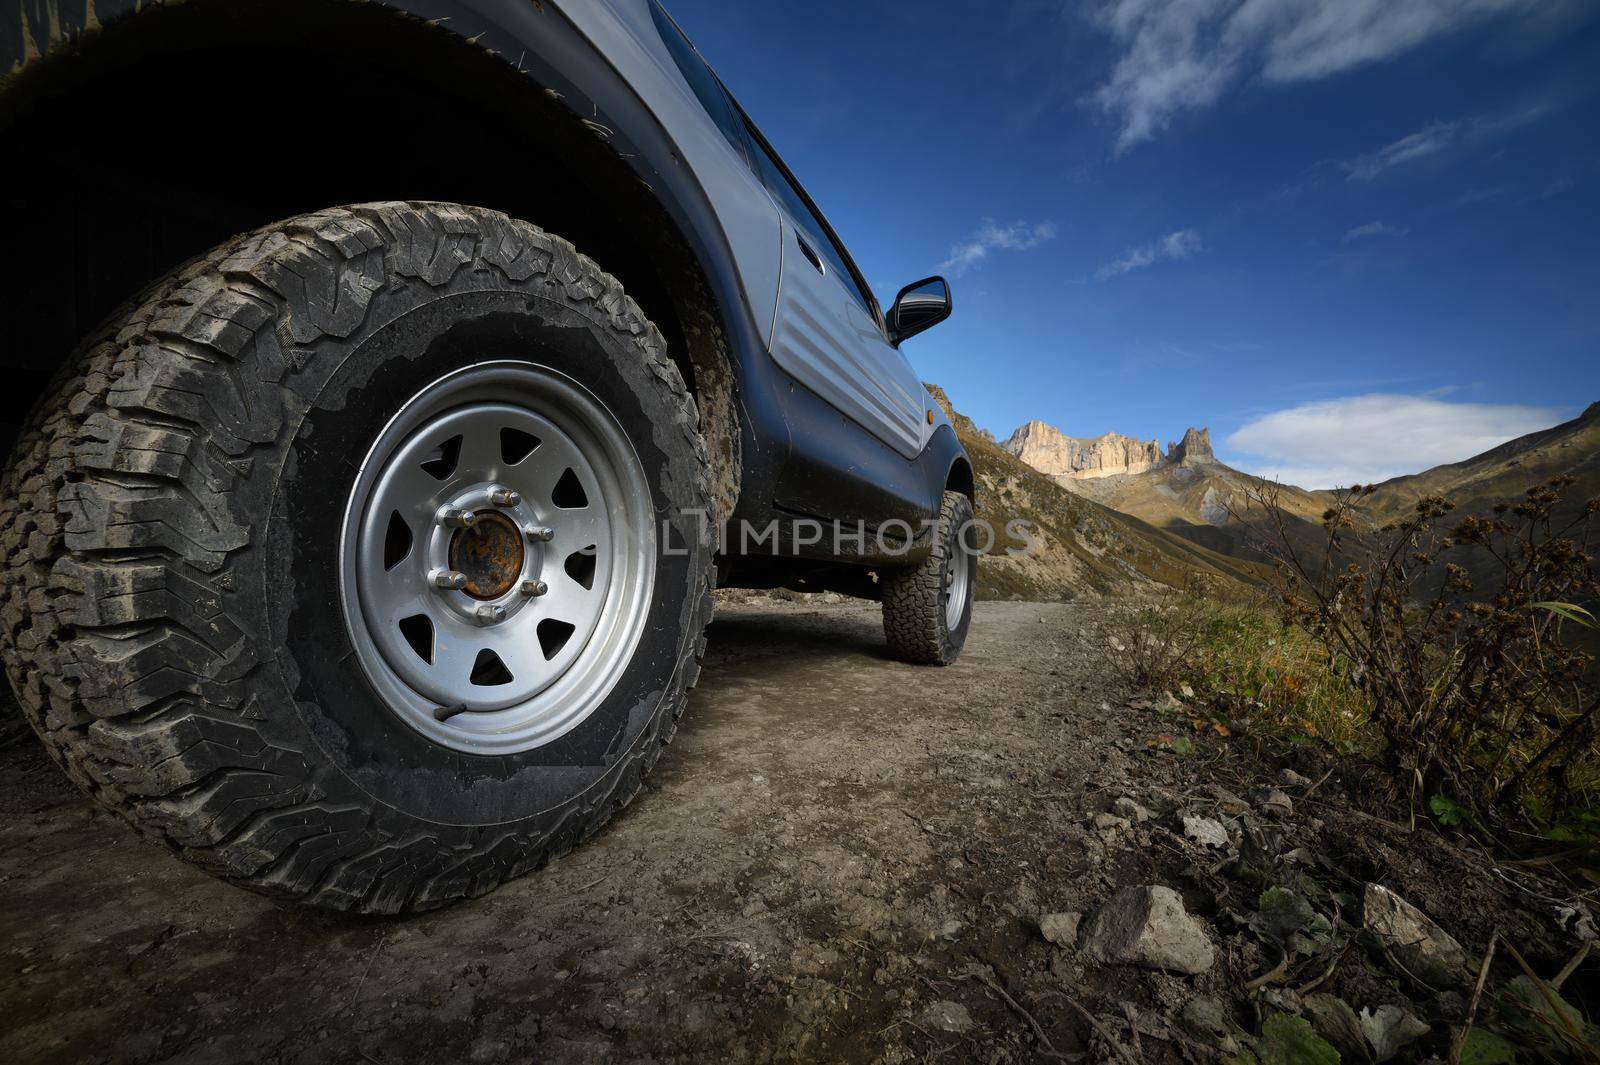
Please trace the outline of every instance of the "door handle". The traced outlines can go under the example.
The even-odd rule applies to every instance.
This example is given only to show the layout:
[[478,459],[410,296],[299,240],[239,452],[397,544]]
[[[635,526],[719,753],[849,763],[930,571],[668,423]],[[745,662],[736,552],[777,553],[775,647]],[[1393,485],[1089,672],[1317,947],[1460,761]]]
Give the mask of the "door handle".
[[801,251],[806,258],[820,274],[826,274],[825,266],[822,259],[800,234],[796,230],[796,241]]

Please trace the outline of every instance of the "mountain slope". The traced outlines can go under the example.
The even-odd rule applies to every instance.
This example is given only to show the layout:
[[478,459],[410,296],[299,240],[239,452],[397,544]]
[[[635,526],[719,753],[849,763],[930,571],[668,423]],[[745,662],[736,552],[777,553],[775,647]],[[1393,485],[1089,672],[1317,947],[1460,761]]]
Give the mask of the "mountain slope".
[[[1000,539],[978,568],[979,597],[1047,600],[1130,594],[1166,587],[1247,588],[1264,579],[1268,571],[1256,563],[1230,558],[1075,494],[1005,451],[952,408],[944,391],[930,384],[929,389],[951,419],[974,464],[979,516],[997,530]],[[1005,532],[1008,521],[1027,520],[1039,536],[1033,552],[1007,554]]]
[[[1058,473],[1054,453],[1042,444],[1061,439],[1081,446],[1112,437],[1126,439],[1114,434],[1091,441],[1077,441],[1042,423],[1030,422],[1007,439],[1006,450],[1031,464],[1046,463],[1040,468],[1069,490],[1217,553],[1258,564],[1268,559],[1260,545],[1277,539],[1264,511],[1249,504],[1268,483],[1216,461],[1207,429],[1189,429],[1181,441],[1170,445],[1164,456],[1157,449],[1155,462],[1142,450],[1128,471],[1109,474],[1085,473],[1082,464],[1071,473]],[[1294,520],[1288,535],[1298,550],[1319,549],[1324,539],[1319,520],[1328,503],[1292,486],[1277,486],[1279,503]]]
[[1360,509],[1376,522],[1383,523],[1410,515],[1417,501],[1427,496],[1442,496],[1456,504],[1458,512],[1481,514],[1491,511],[1495,503],[1519,501],[1528,488],[1562,474],[1574,477],[1577,482],[1566,494],[1567,509],[1575,513],[1585,501],[1600,494],[1600,401],[1591,405],[1576,419],[1518,438],[1462,462],[1435,467],[1422,473],[1395,478],[1378,484],[1372,494],[1362,499]]

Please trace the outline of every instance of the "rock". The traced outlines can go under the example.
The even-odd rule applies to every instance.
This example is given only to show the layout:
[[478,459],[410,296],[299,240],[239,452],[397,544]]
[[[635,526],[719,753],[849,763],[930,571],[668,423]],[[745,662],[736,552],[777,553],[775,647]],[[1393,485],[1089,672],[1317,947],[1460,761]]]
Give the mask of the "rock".
[[1179,694],[1183,699],[1192,700],[1196,697],[1193,688],[1186,683],[1179,686]]
[[1178,1020],[1178,1027],[1188,1035],[1199,1040],[1201,1044],[1220,1051],[1225,1055],[1235,1055],[1239,1048],[1233,1032],[1239,1029],[1232,1019],[1229,1009],[1220,998],[1209,996],[1199,996],[1186,1004]]
[[1126,886],[1091,917],[1084,931],[1084,945],[1091,956],[1104,963],[1122,963],[1188,974],[1198,974],[1210,968],[1215,962],[1215,951],[1200,923],[1186,913],[1180,896],[1170,888],[1158,886]]
[[1253,793],[1252,798],[1258,810],[1264,815],[1280,817],[1287,817],[1291,815],[1293,810],[1292,800],[1287,793],[1277,788],[1263,788]]
[[1418,909],[1394,893],[1376,884],[1367,884],[1363,901],[1364,926],[1380,938],[1402,966],[1411,974],[1436,988],[1443,989],[1458,986],[1471,977],[1467,955],[1459,943]]
[[1042,421],[1032,420],[1017,429],[1000,447],[1040,472],[1050,476],[1077,479],[1139,473],[1163,465],[1164,459],[1158,440],[1139,441],[1114,432],[1091,438],[1072,438]]
[[1110,813],[1099,813],[1092,818],[1092,825],[1101,832],[1114,834],[1131,827],[1130,820]]
[[1047,941],[1058,946],[1071,948],[1076,943],[1082,914],[1075,912],[1059,912],[1046,915],[1039,920],[1040,932]]
[[1169,692],[1163,691],[1154,704],[1154,709],[1164,712],[1176,712],[1185,710],[1184,704]]
[[1142,823],[1150,820],[1150,812],[1131,798],[1124,796],[1114,801],[1111,808],[1112,813],[1133,822]]
[[1120,653],[1126,651],[1125,645],[1115,637],[1109,637],[1108,642],[1113,650]]
[[967,1009],[961,1004],[946,999],[935,1002],[922,1012],[919,1019],[923,1026],[950,1033],[965,1033],[974,1027],[973,1021]]
[[1230,841],[1227,831],[1218,821],[1212,819],[1185,815],[1181,818],[1184,836],[1204,846],[1219,848],[1226,848]]
[[1189,427],[1181,441],[1170,443],[1166,455],[1167,461],[1176,464],[1216,461],[1210,440],[1208,428],[1197,429]]
[[1309,784],[1310,780],[1292,769],[1284,768],[1279,775],[1279,783],[1285,787],[1301,787]]

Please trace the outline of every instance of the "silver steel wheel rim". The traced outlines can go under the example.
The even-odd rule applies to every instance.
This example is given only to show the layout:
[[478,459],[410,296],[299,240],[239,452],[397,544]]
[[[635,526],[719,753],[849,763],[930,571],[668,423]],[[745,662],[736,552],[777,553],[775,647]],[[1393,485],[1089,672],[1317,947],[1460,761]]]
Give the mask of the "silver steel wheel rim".
[[383,429],[362,462],[347,504],[341,534],[340,599],[359,666],[391,709],[414,730],[450,749],[480,753],[516,753],[547,744],[581,723],[610,693],[634,655],[648,611],[656,557],[652,499],[642,465],[616,418],[588,390],[555,369],[518,360],[477,363],[436,380],[407,401]]
[[954,630],[959,625],[966,606],[970,582],[971,554],[962,540],[961,530],[952,530],[949,555],[944,565],[945,615],[947,630]]

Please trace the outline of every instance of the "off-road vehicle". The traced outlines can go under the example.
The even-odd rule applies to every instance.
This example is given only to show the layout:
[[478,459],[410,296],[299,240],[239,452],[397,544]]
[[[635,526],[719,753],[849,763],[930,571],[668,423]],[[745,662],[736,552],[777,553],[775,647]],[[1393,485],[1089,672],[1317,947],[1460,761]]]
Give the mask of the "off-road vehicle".
[[570,848],[629,802],[670,737],[699,671],[714,585],[835,591],[882,599],[888,648],[911,663],[949,663],[965,640],[973,598],[972,469],[951,427],[900,351],[902,341],[951,313],[949,287],[937,277],[907,287],[885,315],[830,224],[678,28],[653,0],[96,0],[91,4],[22,0],[0,24],[0,131],[8,181],[3,310],[4,417],[15,438],[0,491],[0,651],[23,713],[76,784],[151,837],[237,885],[330,907],[395,913],[480,894]]

